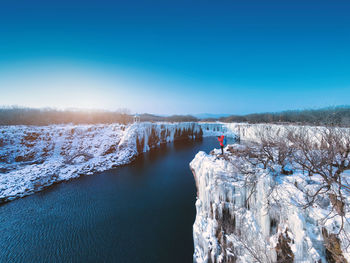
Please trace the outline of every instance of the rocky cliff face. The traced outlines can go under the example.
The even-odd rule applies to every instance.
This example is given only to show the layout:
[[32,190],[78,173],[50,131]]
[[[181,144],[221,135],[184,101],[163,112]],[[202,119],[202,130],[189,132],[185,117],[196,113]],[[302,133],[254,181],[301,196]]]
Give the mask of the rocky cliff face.
[[[197,185],[196,218],[193,228],[194,246],[194,262],[328,262],[349,262],[350,257],[349,240],[347,236],[350,232],[349,222],[345,223],[344,230],[338,235],[342,223],[340,218],[333,210],[331,205],[332,199],[328,196],[322,196],[317,204],[306,208],[301,205],[307,203],[306,197],[300,189],[306,189],[313,190],[321,178],[313,176],[312,180],[301,171],[289,176],[285,176],[273,174],[264,169],[251,170],[250,174],[242,174],[235,164],[240,161],[234,155],[229,153],[226,147],[226,157],[220,157],[217,150],[209,154],[200,151],[190,164]],[[346,210],[345,218],[350,222],[350,214]],[[247,171],[251,168],[246,163]],[[233,145],[229,147],[241,147],[238,145]],[[350,202],[349,195],[345,201]]]
[[162,143],[185,139],[200,139],[203,135],[201,128],[197,123],[138,123],[126,126],[117,124],[105,125],[61,125],[39,126],[0,126],[0,203],[38,191],[49,185],[59,181],[66,180],[85,174],[91,174],[97,171],[102,171],[128,163],[140,153],[145,152]]

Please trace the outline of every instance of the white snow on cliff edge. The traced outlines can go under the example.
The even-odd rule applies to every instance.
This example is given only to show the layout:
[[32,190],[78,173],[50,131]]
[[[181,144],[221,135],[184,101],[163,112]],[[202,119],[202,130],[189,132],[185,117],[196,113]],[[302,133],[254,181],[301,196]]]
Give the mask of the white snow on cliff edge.
[[170,142],[177,139],[202,137],[200,126],[196,123],[137,123],[129,125],[112,124],[108,125],[61,125],[39,126],[0,126],[0,202],[10,200],[36,192],[56,182],[77,177],[83,174],[91,174],[95,172],[102,171],[128,163],[136,157],[136,155],[160,144]]

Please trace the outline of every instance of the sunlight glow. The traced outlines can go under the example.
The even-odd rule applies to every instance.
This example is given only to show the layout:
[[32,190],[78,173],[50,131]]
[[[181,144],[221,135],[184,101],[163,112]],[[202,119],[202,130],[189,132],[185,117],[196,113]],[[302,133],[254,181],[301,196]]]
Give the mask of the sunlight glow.
[[126,81],[112,75],[102,74],[96,70],[89,68],[69,67],[65,66],[55,67],[44,67],[28,67],[9,71],[2,75],[0,79],[0,89],[6,90],[0,98],[0,105],[7,105],[5,106],[15,105],[38,108],[47,107],[61,109],[69,108],[90,109],[116,109],[125,106],[122,102],[129,99],[124,96],[125,90],[130,89]]

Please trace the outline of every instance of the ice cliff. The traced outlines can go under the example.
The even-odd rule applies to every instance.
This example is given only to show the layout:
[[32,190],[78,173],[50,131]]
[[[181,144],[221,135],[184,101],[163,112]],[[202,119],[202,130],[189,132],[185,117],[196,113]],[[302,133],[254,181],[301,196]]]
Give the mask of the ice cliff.
[[213,122],[201,122],[199,124],[203,132],[203,136],[207,136],[205,137],[212,136],[219,136],[223,135],[229,137],[236,138],[239,136],[238,129],[233,125],[227,123]]
[[[236,144],[225,147],[225,156],[220,156],[218,150],[214,150],[210,155],[200,151],[190,164],[195,180],[197,189],[196,218],[193,227],[194,249],[193,261],[198,263],[207,262],[306,262],[350,262],[350,252],[348,235],[350,231],[350,211],[345,211],[345,219],[344,230],[338,235],[342,223],[340,218],[332,208],[329,196],[322,196],[317,204],[307,207],[302,206],[307,202],[304,192],[299,189],[314,191],[322,179],[315,174],[312,179],[301,171],[297,171],[292,175],[276,175],[263,168],[253,169],[249,177],[237,168],[237,162],[243,162],[235,156],[234,149],[243,146]],[[259,133],[268,129],[276,136],[282,135],[285,130],[291,127],[299,129],[304,127],[260,124],[224,124],[224,129],[236,134],[243,140],[258,141]],[[317,131],[323,127],[307,127],[310,133],[317,137]],[[240,163],[247,167],[247,172],[251,167],[251,163]],[[344,202],[350,203],[349,195]]]
[[175,140],[201,138],[203,134],[201,127],[196,123],[137,123],[129,125],[112,124],[108,125],[61,125],[39,126],[0,126],[0,203],[30,194],[56,182],[77,177],[83,174],[91,174],[95,172],[102,171],[131,162],[139,153],[147,151],[151,148],[163,143],[171,142]]
[[290,130],[303,130],[311,136],[319,136],[321,130],[326,128],[322,126],[313,126],[291,125],[267,124],[259,124],[237,123],[204,123],[200,124],[203,129],[203,133],[207,135],[214,135],[214,136],[223,134],[227,136],[236,137],[244,141],[252,141],[259,142],[260,134],[268,132],[270,136],[276,137],[280,136],[284,136]]

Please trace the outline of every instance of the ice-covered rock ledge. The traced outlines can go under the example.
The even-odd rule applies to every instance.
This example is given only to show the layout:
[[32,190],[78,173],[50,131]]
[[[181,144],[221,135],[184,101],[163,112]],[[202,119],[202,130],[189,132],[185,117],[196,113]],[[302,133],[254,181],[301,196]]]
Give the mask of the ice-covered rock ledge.
[[[210,155],[200,151],[190,164],[197,185],[196,218],[193,228],[194,248],[194,262],[265,262],[328,262],[350,262],[350,252],[348,240],[345,235],[350,233],[349,223],[345,223],[344,230],[338,239],[333,233],[338,233],[341,224],[340,217],[335,215],[328,198],[321,200],[322,206],[315,205],[304,209],[300,204],[306,202],[305,197],[299,189],[315,187],[309,181],[307,176],[301,172],[288,176],[273,175],[263,169],[258,169],[248,177],[242,174],[235,164],[237,160],[235,156],[228,153],[225,158],[217,156],[218,152]],[[333,247],[334,251],[326,250],[325,242]],[[350,216],[347,211],[345,218],[350,222]],[[317,183],[318,177],[313,175],[313,181]],[[322,220],[328,215],[329,220]],[[238,144],[230,147],[240,147]],[[350,202],[348,196],[346,202]]]
[[126,126],[117,124],[103,125],[61,125],[39,126],[0,126],[0,203],[24,196],[40,190],[56,182],[67,180],[77,177],[83,174],[91,174],[97,171],[102,171],[131,162],[138,154],[144,152],[160,144],[182,139],[197,139],[203,136],[202,128],[196,123],[137,123]]

